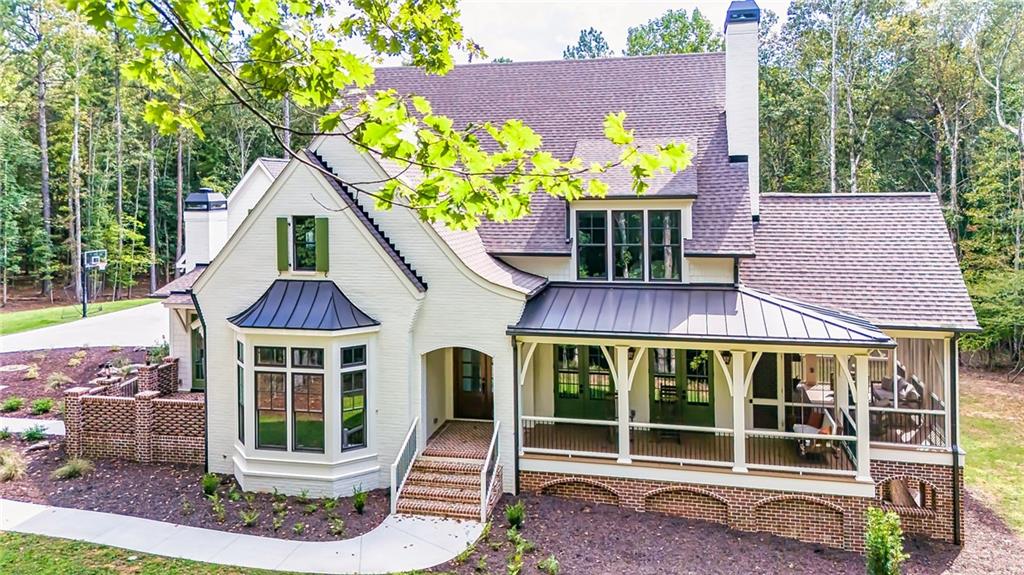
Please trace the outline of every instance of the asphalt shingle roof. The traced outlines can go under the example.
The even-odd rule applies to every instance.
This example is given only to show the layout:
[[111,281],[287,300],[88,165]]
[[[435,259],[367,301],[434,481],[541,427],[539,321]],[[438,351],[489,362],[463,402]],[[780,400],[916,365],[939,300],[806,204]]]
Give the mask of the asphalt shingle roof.
[[[693,209],[693,239],[687,242],[686,251],[692,254],[752,254],[753,247],[746,163],[729,163],[724,109],[725,53],[696,54],[458,66],[446,76],[427,76],[419,69],[407,67],[377,69],[377,88],[392,88],[403,94],[418,94],[428,98],[437,112],[450,116],[460,128],[472,122],[520,119],[543,136],[545,148],[563,161],[571,158],[578,141],[603,139],[602,121],[608,112],[626,111],[628,128],[633,128],[638,139],[677,139],[695,144],[694,169],[696,173],[698,196]],[[533,198],[531,215],[510,223],[484,222],[479,231],[487,251],[496,254],[536,253],[569,254],[570,245],[566,241],[566,203],[541,192]]]
[[938,200],[931,194],[763,194],[760,201],[761,217],[755,228],[756,257],[740,261],[740,280],[745,286],[855,314],[879,326],[971,330],[979,327],[944,220]]

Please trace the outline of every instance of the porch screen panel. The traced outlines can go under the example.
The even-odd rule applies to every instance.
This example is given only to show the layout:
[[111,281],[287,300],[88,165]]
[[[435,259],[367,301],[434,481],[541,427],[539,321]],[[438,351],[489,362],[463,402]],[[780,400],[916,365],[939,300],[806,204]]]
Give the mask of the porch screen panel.
[[580,390],[580,365],[579,348],[575,346],[563,345],[555,345],[556,391],[558,397],[565,399],[579,399],[581,395]]
[[323,388],[324,378],[323,374],[313,374],[295,373],[292,377],[293,444],[294,451],[306,451],[323,453],[324,449],[324,425]]
[[897,408],[912,409],[945,410],[945,399],[944,395],[946,366],[944,350],[944,339],[898,338],[896,352],[898,388],[895,393],[895,404]]
[[256,447],[262,449],[278,449],[283,450],[287,448],[286,374],[282,372],[255,372],[256,388]]
[[644,272],[643,239],[643,211],[612,211],[613,235],[614,280],[642,280]]
[[687,403],[691,405],[710,405],[711,397],[709,374],[710,365],[709,358],[709,352],[696,350],[686,350],[686,391]]
[[607,259],[607,211],[578,211],[577,216],[576,236],[577,252],[577,275],[579,279],[608,279]]
[[677,281],[681,279],[681,256],[682,250],[681,241],[680,212],[676,210],[653,210],[648,213],[649,243],[649,276],[652,281]]
[[599,346],[587,346],[588,360],[588,376],[587,381],[588,387],[589,399],[596,400],[610,399],[613,391],[611,380],[610,368],[604,353]]

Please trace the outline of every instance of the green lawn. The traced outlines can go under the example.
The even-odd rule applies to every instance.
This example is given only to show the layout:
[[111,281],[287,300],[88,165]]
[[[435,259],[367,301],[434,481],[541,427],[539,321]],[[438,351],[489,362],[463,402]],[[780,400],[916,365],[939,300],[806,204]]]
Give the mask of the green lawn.
[[[81,318],[81,305],[72,305],[6,313],[0,313],[0,335],[6,335],[74,321]],[[159,301],[155,299],[134,299],[112,302],[103,302],[91,303],[88,307],[89,317],[131,308]]]
[[966,371],[962,375],[961,405],[962,445],[966,452],[965,479],[967,486],[982,497],[1010,526],[1024,535],[1024,382],[1007,383],[1000,376]]

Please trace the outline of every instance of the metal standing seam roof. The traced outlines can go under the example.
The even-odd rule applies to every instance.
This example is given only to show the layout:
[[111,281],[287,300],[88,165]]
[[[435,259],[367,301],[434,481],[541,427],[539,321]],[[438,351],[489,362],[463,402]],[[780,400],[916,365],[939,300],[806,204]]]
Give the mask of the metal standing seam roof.
[[262,296],[244,311],[227,319],[233,324],[242,328],[293,329],[333,331],[375,326],[380,323],[367,315],[350,301],[334,282],[326,280],[295,280],[279,279],[274,281]]
[[870,347],[895,347],[892,339],[868,322],[859,318],[781,298],[743,287],[708,288],[602,285],[583,285],[577,283],[551,285],[527,303],[520,321],[508,330],[509,334],[592,336],[632,339],[666,339]]

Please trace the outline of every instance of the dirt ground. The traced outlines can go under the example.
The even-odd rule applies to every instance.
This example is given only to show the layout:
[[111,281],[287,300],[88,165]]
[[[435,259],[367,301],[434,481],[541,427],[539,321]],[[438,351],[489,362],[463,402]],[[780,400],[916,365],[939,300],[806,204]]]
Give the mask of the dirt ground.
[[[66,288],[55,284],[52,293],[52,297],[42,295],[38,284],[23,280],[15,282],[8,287],[8,300],[6,305],[0,307],[0,314],[4,313],[69,305],[81,303],[75,296],[74,287]],[[140,299],[148,296],[148,275],[138,277],[137,285],[132,288],[130,298],[126,292],[119,295],[118,300],[129,299]],[[99,299],[106,301],[111,301],[112,289],[109,285],[96,294],[90,291],[90,300]],[[158,278],[159,285],[163,285],[162,279]]]
[[[352,497],[342,497],[329,504],[326,499],[314,500],[263,493],[250,495],[251,501],[245,500],[232,479],[223,477],[217,491],[224,508],[223,522],[215,515],[213,505],[201,489],[202,467],[178,464],[145,464],[116,460],[95,460],[95,469],[87,477],[62,481],[51,478],[51,473],[65,462],[59,438],[51,438],[50,449],[25,454],[28,464],[26,478],[0,485],[0,497],[57,506],[115,513],[204,528],[286,539],[321,541],[349,538],[365,533],[377,526],[390,511],[387,490],[368,491],[363,515],[355,510]],[[12,447],[23,453],[29,444],[12,438],[0,441],[0,448]],[[242,512],[258,513],[253,526],[243,526]],[[336,527],[342,521],[343,532],[331,532],[332,518]],[[274,517],[280,518],[280,525],[274,529]],[[294,527],[301,523],[301,532]]]
[[[2,353],[0,359],[0,403],[12,397],[22,398],[25,402],[20,410],[0,414],[1,416],[53,419],[60,417],[59,404],[63,397],[63,390],[85,383],[95,376],[101,365],[111,362],[143,363],[147,352],[142,348],[66,348],[60,349]],[[37,415],[31,414],[30,407],[33,400],[48,397],[54,400],[55,408],[48,413]],[[85,355],[77,365],[68,365],[76,353],[85,351]],[[38,367],[38,375],[33,379],[27,379],[33,365]],[[71,380],[56,386],[57,381],[64,381],[65,377]]]

